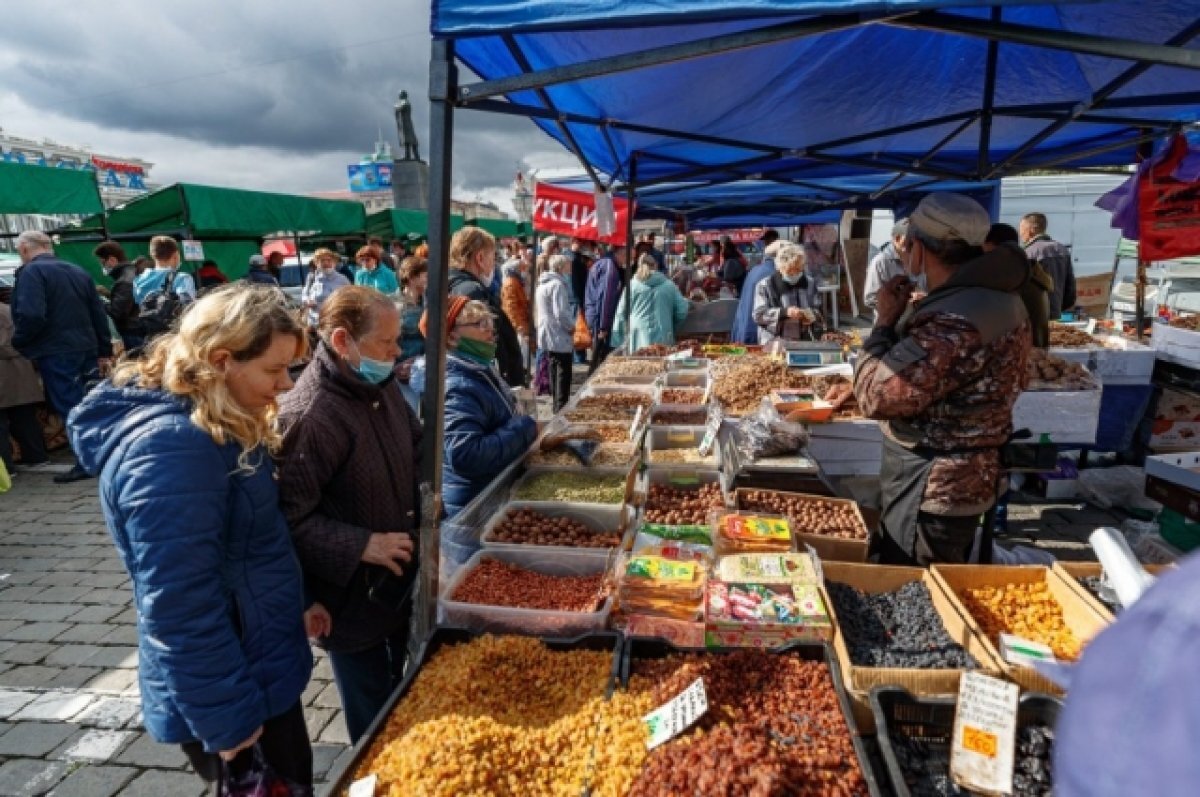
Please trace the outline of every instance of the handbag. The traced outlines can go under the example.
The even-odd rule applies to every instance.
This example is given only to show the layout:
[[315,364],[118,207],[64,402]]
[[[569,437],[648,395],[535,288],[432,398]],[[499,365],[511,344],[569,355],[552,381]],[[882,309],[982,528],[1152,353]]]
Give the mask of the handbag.
[[533,384],[535,395],[551,395],[549,358],[545,352],[539,352],[537,356],[537,360],[535,376]]
[[583,311],[581,309],[578,314],[573,335],[573,345],[576,350],[587,350],[591,348],[592,344],[592,339],[585,320]]
[[[250,750],[251,754],[249,767],[235,774],[232,762],[221,761],[221,777],[218,790],[219,797],[310,797],[314,793],[311,788],[294,783],[276,772],[266,760],[259,745],[255,744]],[[239,755],[235,762],[244,758]]]

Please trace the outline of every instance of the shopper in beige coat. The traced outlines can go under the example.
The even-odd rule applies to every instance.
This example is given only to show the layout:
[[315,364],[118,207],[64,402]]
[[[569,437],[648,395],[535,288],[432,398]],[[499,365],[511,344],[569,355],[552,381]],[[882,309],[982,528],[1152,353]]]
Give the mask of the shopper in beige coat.
[[45,466],[48,461],[42,430],[36,415],[36,404],[44,400],[42,385],[33,363],[20,355],[12,345],[14,323],[8,302],[9,296],[0,297],[0,459],[10,474],[15,470],[11,438],[16,440],[22,455],[22,467],[27,470]]

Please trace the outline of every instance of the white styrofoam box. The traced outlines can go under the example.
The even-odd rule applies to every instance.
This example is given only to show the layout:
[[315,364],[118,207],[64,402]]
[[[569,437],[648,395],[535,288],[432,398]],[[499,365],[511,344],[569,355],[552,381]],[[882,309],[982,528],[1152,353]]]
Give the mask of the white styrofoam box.
[[810,439],[808,449],[811,456],[828,474],[833,464],[845,462],[862,462],[873,461],[878,465],[882,455],[882,440],[852,440],[832,438],[814,438]]
[[1058,444],[1090,444],[1095,442],[1099,420],[1101,397],[1102,390],[1098,389],[1079,391],[1024,391],[1018,397],[1012,409],[1014,431],[1029,430],[1033,437],[1017,441],[1021,443],[1040,443],[1045,438],[1050,442]]
[[1168,482],[1193,490],[1200,490],[1200,451],[1188,451],[1152,456],[1148,456],[1145,461],[1144,469],[1147,476],[1154,476]]
[[836,421],[822,424],[809,424],[808,428],[811,439],[855,441],[867,441],[882,443],[883,435],[879,421],[864,419]]
[[1075,498],[1078,494],[1078,479],[1045,479],[1045,498],[1052,500],[1062,500]]
[[1106,385],[1121,385],[1149,384],[1153,372],[1156,356],[1153,348],[1118,336],[1111,336],[1103,340],[1103,345],[1095,351],[1095,370]]
[[1191,367],[1200,367],[1200,333],[1174,327],[1156,320],[1153,326],[1151,344],[1158,358],[1174,362]]

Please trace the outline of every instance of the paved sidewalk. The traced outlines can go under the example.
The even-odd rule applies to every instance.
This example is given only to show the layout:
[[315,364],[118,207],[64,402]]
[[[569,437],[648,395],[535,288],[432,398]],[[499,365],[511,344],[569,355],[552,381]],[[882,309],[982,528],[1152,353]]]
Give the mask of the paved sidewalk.
[[[201,780],[191,772],[179,747],[155,743],[142,729],[137,679],[136,618],[129,581],[106,530],[97,499],[97,480],[55,485],[50,475],[17,473],[11,491],[0,496],[0,796],[108,797],[117,793],[131,797],[197,797],[205,792]],[[322,780],[340,755],[348,754],[348,740],[328,660],[321,656],[304,698],[318,781]]]

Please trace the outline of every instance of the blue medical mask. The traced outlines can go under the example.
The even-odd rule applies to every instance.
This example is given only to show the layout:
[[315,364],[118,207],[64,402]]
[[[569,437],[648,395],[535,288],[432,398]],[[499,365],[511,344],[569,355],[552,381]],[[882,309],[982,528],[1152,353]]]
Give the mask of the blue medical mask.
[[[393,366],[392,362],[377,360],[365,357],[359,352],[360,365],[351,368],[365,381],[371,384],[378,385],[388,378],[393,372]],[[357,344],[354,345],[357,351]]]

